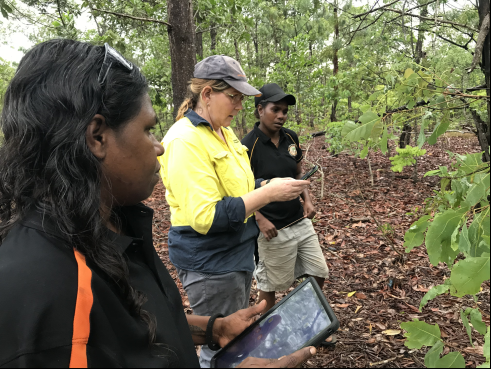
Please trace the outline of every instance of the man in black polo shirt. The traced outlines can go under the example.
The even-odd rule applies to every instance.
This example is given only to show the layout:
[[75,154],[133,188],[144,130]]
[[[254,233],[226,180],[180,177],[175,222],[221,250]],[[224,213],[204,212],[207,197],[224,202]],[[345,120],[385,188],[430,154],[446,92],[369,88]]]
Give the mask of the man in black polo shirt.
[[[256,219],[261,232],[258,239],[259,260],[255,272],[260,300],[267,299],[266,313],[275,303],[275,291],[287,290],[295,279],[301,276],[314,276],[322,289],[325,280],[328,276],[328,269],[317,238],[311,220],[316,213],[307,188],[301,195],[305,203],[303,205],[298,198],[288,202],[273,202],[256,212]],[[283,127],[287,119],[288,105],[296,105],[295,96],[287,95],[275,82],[261,87],[262,96],[255,98],[255,116],[260,120],[249,134],[241,141],[249,150],[249,157],[255,178],[271,179],[277,177],[290,177],[298,179],[302,177],[302,153],[296,133]]]

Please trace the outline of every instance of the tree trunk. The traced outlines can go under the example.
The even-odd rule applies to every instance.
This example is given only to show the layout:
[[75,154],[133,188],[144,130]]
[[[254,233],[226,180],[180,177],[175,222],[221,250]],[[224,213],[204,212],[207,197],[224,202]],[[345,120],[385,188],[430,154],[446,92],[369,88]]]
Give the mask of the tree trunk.
[[[425,54],[423,51],[423,44],[425,37],[425,31],[423,23],[423,21],[420,21],[418,35],[417,43],[416,43],[414,59],[415,63],[420,64]],[[425,17],[428,15],[428,10],[427,6],[423,6],[425,7],[422,7],[420,12],[420,16]]]
[[180,105],[185,98],[187,91],[187,87],[188,81],[192,78],[196,61],[195,30],[195,26],[193,16],[193,11],[192,0],[168,0],[168,9],[169,21],[172,26],[168,30],[170,48],[172,75],[173,105],[174,105],[173,118],[175,119]]
[[215,54],[216,44],[217,31],[215,22],[214,24],[213,22],[211,25],[210,35],[211,39],[211,47],[210,45],[211,53],[214,54]]
[[[198,32],[200,33],[196,33],[196,55],[197,53],[199,59],[202,60],[203,58],[203,32]],[[199,27],[200,26],[203,20],[200,15],[201,14],[197,13],[196,23]]]
[[[338,13],[337,15],[338,7],[338,3],[336,0],[334,10],[334,19],[335,23],[334,30],[334,43],[336,43],[336,47],[338,47],[338,43],[335,42],[339,40],[339,32]],[[338,57],[338,49],[336,48],[334,49],[333,60],[333,74],[335,77],[338,73],[339,66]],[[332,105],[332,108],[330,118],[331,122],[333,122],[337,121],[336,114],[337,100],[335,100]],[[334,88],[337,89],[337,87]]]
[[[490,29],[484,43],[482,51],[482,58],[481,69],[485,76],[486,87],[487,87],[486,93],[490,96],[491,92],[491,40]],[[485,151],[485,158],[490,162],[490,156],[489,152],[491,143],[491,102],[489,98],[487,101],[487,106],[488,118],[486,122],[483,122],[482,126],[484,130],[483,134],[488,146],[489,147],[484,147],[484,140],[480,141],[483,150]],[[483,20],[490,11],[490,0],[478,0],[479,25],[479,29],[481,28]],[[477,123],[474,115],[474,119],[477,125]]]

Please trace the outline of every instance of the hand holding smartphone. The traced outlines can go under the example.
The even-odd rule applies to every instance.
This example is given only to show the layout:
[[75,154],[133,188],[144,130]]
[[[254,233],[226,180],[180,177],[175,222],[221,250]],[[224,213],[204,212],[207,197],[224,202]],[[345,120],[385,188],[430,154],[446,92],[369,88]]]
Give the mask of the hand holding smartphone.
[[306,180],[308,179],[317,172],[319,168],[318,165],[315,165],[314,167],[301,178],[299,179],[302,180]]

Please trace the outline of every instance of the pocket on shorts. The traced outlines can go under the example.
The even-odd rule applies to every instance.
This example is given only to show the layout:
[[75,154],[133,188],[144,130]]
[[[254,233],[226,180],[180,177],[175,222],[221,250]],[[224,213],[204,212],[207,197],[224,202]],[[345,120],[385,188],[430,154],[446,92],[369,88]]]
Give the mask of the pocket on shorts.
[[266,281],[266,269],[264,264],[262,260],[260,260],[256,266],[255,268],[254,275],[255,280],[256,278],[257,283],[264,283],[262,282]]

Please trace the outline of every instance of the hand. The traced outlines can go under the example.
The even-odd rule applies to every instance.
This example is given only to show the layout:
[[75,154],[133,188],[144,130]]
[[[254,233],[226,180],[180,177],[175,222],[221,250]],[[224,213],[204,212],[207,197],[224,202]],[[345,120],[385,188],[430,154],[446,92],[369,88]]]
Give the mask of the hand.
[[245,309],[240,310],[224,318],[219,318],[215,320],[213,330],[214,341],[218,343],[222,347],[226,346],[234,338],[241,333],[255,321],[259,315],[266,307],[266,300],[262,300],[259,304]]
[[304,211],[304,218],[306,218],[313,219],[316,214],[316,212],[314,206],[311,201],[304,201],[303,207]]
[[259,212],[257,210],[256,215],[256,219],[260,230],[263,234],[266,240],[269,241],[278,235],[278,232],[275,226],[265,217]]
[[316,353],[316,349],[313,347],[306,347],[280,359],[264,359],[249,357],[239,364],[236,368],[294,368],[299,367],[302,363],[306,361],[310,358]]
[[298,197],[309,185],[310,181],[297,180],[290,178],[276,178],[271,180],[271,181],[265,188],[269,190],[270,197],[272,202],[281,202],[293,200]]

